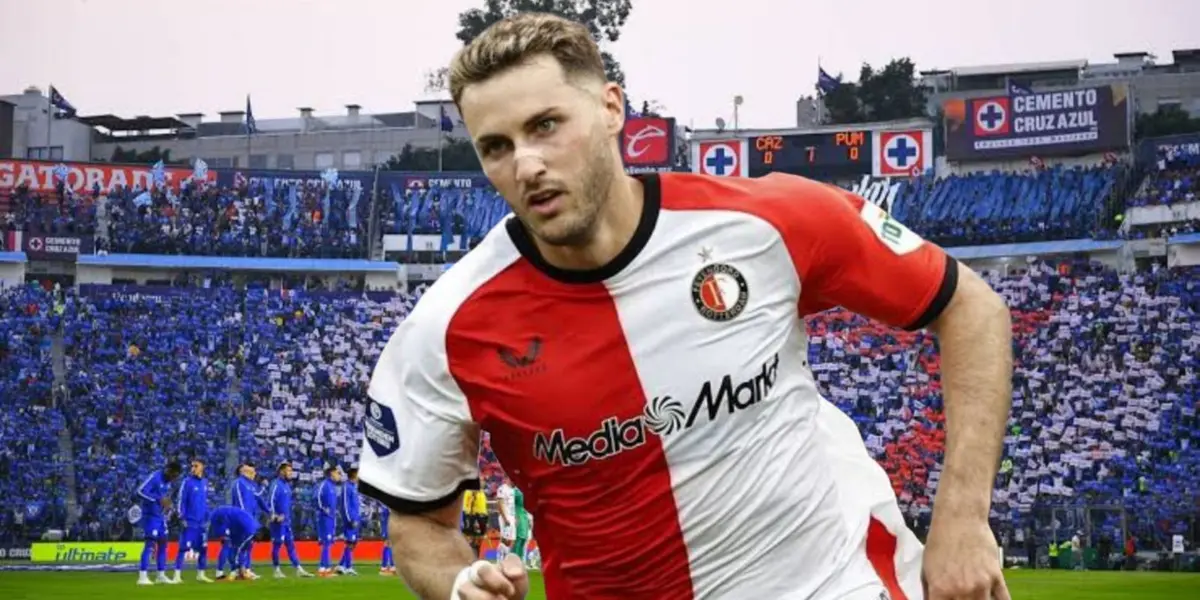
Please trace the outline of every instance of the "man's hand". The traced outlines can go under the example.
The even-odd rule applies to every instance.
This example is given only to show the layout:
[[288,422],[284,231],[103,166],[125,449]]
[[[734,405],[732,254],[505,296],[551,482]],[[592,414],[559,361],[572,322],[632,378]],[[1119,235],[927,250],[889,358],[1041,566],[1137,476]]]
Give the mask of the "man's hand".
[[986,521],[952,517],[940,520],[935,517],[929,533],[923,560],[923,578],[926,589],[925,600],[1011,600],[1000,566],[996,541]]
[[160,503],[163,509],[168,510],[172,507],[172,501],[168,496],[164,496],[160,499]]
[[510,555],[499,565],[483,562],[476,563],[477,567],[473,567],[469,577],[458,588],[455,600],[523,600],[529,590],[529,581],[524,565],[515,555]]
[[282,522],[283,520],[283,515],[273,515],[271,520],[274,522]]

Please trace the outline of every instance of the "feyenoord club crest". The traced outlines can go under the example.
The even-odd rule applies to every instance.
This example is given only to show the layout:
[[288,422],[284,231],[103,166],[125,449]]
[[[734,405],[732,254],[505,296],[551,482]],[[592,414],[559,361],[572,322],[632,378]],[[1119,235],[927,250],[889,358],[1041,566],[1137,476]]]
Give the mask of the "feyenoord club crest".
[[694,305],[699,313],[707,319],[719,322],[728,321],[738,316],[745,308],[748,300],[749,292],[746,280],[740,271],[728,264],[716,263],[704,267],[694,276],[691,293]]

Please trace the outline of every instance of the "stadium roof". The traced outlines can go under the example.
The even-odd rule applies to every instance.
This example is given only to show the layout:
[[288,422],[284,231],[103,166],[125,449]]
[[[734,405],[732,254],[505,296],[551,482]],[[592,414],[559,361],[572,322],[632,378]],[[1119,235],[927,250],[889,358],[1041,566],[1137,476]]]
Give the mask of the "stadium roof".
[[978,66],[958,67],[949,70],[956,76],[963,77],[986,75],[1000,75],[1012,73],[1027,73],[1070,70],[1078,70],[1087,66],[1087,60],[1073,60],[1003,64]]
[[299,272],[315,272],[396,273],[399,267],[398,263],[386,261],[376,261],[357,259],[304,259],[207,256],[154,255],[146,254],[110,254],[106,255],[79,255],[76,264],[90,266],[136,268],[239,270],[248,271]]
[[111,114],[80,117],[78,121],[94,127],[103,127],[111,131],[134,132],[153,130],[187,128],[187,124],[175,117],[158,117],[140,116],[130,119],[124,119]]

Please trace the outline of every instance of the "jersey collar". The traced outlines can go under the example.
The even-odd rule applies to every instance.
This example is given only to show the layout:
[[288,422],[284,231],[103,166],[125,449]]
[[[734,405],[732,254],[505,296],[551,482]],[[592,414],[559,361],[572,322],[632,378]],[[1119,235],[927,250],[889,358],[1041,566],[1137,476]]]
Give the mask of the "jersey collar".
[[617,275],[635,259],[648,242],[654,230],[661,207],[661,188],[659,176],[655,174],[644,174],[636,176],[643,185],[644,194],[642,215],[630,241],[609,263],[593,269],[579,270],[563,269],[550,264],[542,256],[518,218],[510,218],[506,224],[506,231],[521,255],[540,271],[555,280],[570,284],[585,284],[601,282]]

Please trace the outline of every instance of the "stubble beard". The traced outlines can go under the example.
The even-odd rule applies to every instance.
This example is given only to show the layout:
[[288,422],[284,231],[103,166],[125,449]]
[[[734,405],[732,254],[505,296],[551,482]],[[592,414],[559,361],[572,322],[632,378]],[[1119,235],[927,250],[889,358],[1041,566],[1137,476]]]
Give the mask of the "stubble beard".
[[551,222],[534,229],[533,233],[543,242],[549,245],[563,247],[577,247],[585,245],[594,237],[599,214],[608,201],[614,181],[613,168],[613,155],[607,138],[602,135],[595,135],[593,145],[589,152],[591,159],[587,161],[579,181],[579,195],[574,195],[576,202],[565,214],[560,214]]

